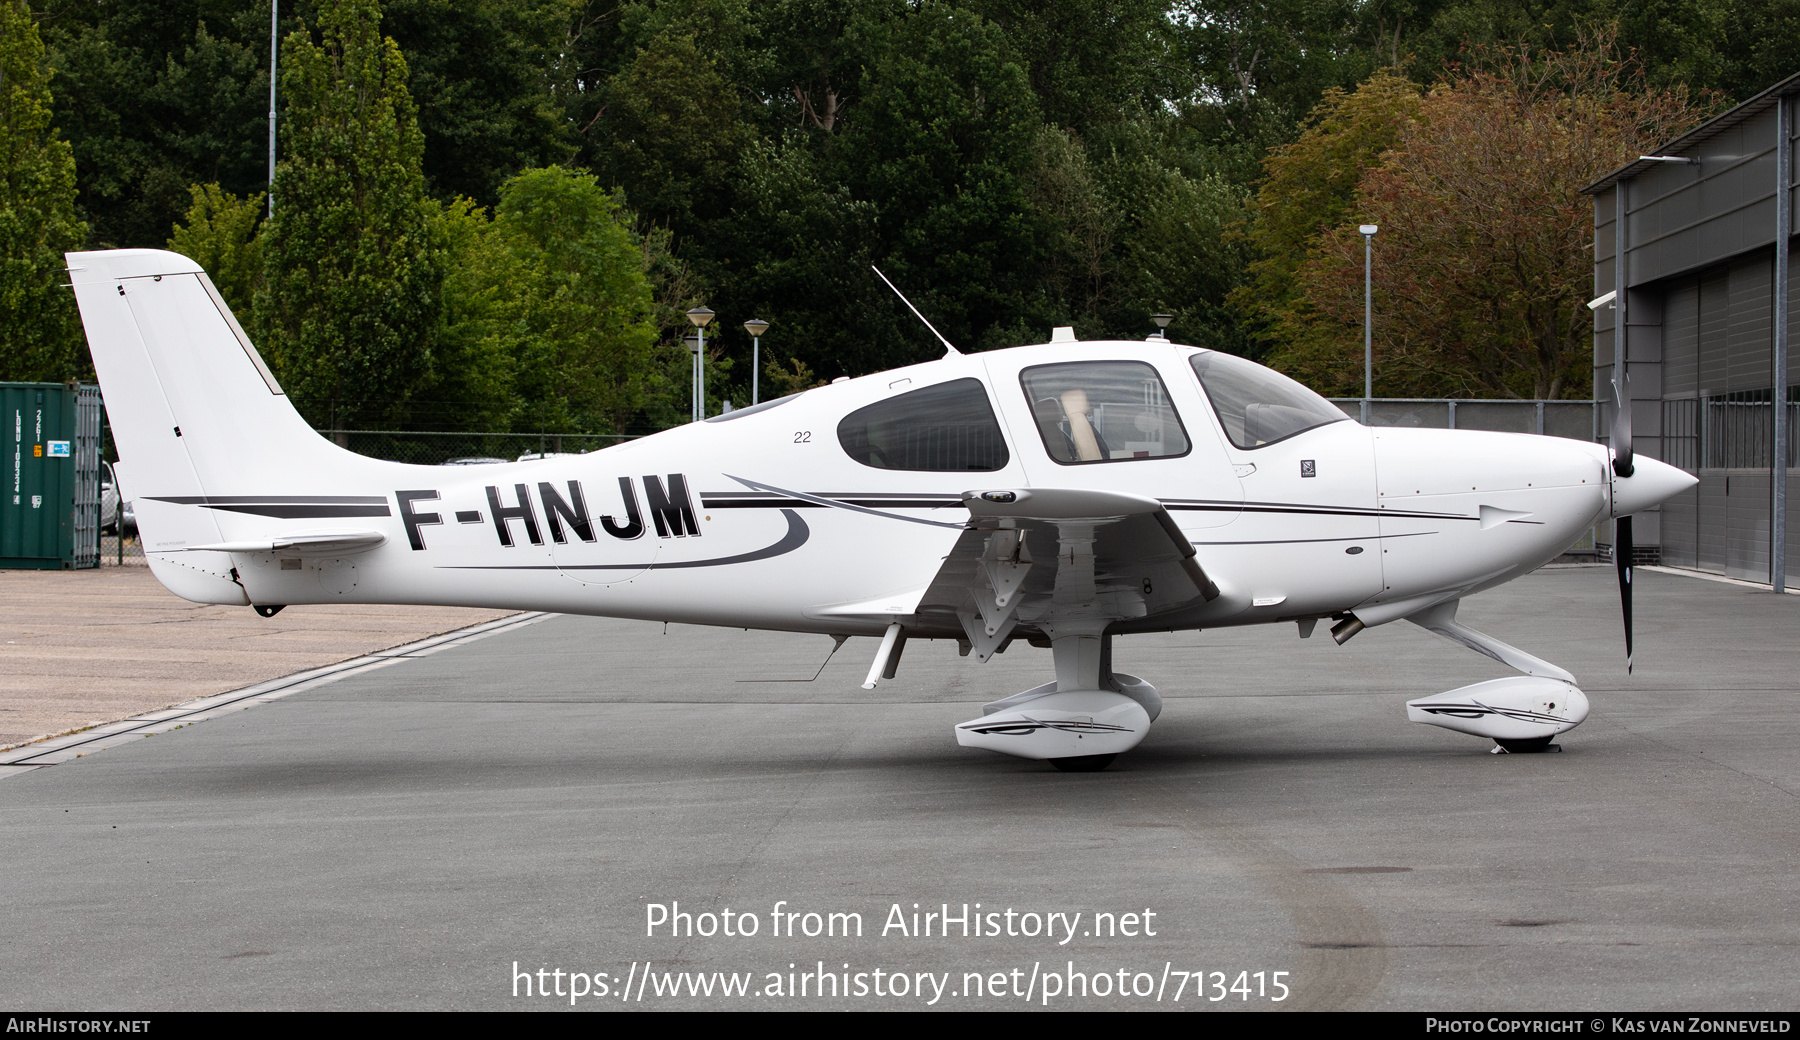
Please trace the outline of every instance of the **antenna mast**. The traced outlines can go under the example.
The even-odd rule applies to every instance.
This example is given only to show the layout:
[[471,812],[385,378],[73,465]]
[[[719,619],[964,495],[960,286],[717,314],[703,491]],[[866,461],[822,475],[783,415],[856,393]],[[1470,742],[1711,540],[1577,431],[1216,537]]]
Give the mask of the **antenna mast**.
[[871,268],[909,308],[946,347],[946,356],[956,355],[960,356],[961,352],[950,343],[923,315],[905,296],[877,267],[871,264]]

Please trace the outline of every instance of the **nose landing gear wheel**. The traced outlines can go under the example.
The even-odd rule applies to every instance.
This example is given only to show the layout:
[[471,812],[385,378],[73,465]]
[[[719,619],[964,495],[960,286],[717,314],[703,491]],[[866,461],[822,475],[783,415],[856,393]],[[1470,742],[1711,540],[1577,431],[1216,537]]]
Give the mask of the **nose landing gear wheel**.
[[1060,771],[1069,772],[1096,772],[1104,770],[1117,757],[1116,753],[1095,755],[1056,758],[1048,760]]
[[1516,740],[1496,739],[1496,744],[1507,753],[1515,754],[1528,753],[1543,753],[1550,749],[1553,737],[1548,736],[1539,738]]

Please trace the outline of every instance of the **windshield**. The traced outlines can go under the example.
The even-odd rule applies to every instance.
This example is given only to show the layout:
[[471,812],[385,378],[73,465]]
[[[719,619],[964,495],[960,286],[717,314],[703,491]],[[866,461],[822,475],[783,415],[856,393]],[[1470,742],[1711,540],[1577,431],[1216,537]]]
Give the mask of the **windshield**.
[[1329,423],[1346,420],[1348,416],[1324,398],[1293,379],[1245,359],[1208,350],[1193,356],[1191,363],[1230,441],[1240,449],[1254,449]]

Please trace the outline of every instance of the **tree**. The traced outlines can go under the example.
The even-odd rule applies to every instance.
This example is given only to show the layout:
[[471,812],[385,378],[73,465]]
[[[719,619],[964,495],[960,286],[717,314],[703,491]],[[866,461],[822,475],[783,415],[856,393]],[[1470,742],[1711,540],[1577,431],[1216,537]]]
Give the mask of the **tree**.
[[1134,161],[1117,163],[1108,173],[1109,186],[1127,222],[1128,231],[1120,236],[1118,292],[1121,306],[1114,307],[1112,329],[1131,338],[1146,330],[1151,312],[1166,312],[1173,317],[1168,334],[1192,345],[1243,353],[1245,340],[1236,314],[1225,305],[1229,294],[1239,285],[1250,254],[1241,241],[1227,232],[1242,220],[1247,191],[1218,174],[1192,174],[1144,155]]
[[1299,304],[1301,289],[1296,276],[1321,234],[1348,224],[1358,188],[1366,172],[1379,164],[1410,122],[1418,120],[1422,88],[1391,69],[1382,69],[1352,91],[1330,88],[1308,117],[1308,125],[1295,142],[1269,150],[1263,164],[1265,174],[1251,203],[1243,237],[1257,254],[1248,266],[1249,282],[1232,293],[1230,304],[1247,319],[1253,341],[1264,349],[1281,342],[1288,333],[1278,326]]
[[1109,298],[1116,261],[1114,248],[1121,217],[1102,192],[1085,149],[1073,132],[1046,127],[1039,131],[1034,148],[1035,160],[1026,172],[1026,191],[1042,222],[1045,262],[1042,269],[1046,287],[1064,302],[1069,312],[1087,321],[1075,324],[1079,333],[1084,323],[1092,325]]
[[1586,397],[1591,388],[1591,326],[1584,302],[1591,284],[1592,203],[1578,192],[1583,185],[1698,121],[1707,111],[1683,90],[1651,90],[1604,34],[1571,49],[1541,54],[1523,50],[1491,51],[1484,62],[1433,87],[1382,162],[1363,176],[1347,219],[1321,233],[1296,273],[1297,300],[1277,318],[1282,343],[1268,361],[1322,390],[1351,393],[1361,384],[1363,243],[1354,224],[1365,221],[1381,226],[1374,255],[1376,393],[1386,396]]
[[92,227],[91,240],[101,248],[159,247],[190,203],[189,185],[218,182],[227,193],[245,195],[267,188],[267,144],[269,11],[266,0],[245,7],[208,0],[168,0],[153,4],[97,4],[84,0],[46,0],[43,26],[47,45],[58,72],[57,119],[71,140],[79,173],[79,208]]
[[[886,256],[886,269],[945,334],[965,347],[1012,346],[1031,324],[1050,324],[1037,314],[1037,220],[1025,195],[1024,175],[1033,160],[1031,146],[1042,120],[1026,74],[1002,29],[967,11],[928,0],[894,25],[865,84],[860,113],[832,145],[838,176],[855,197],[868,199],[877,206],[878,256]],[[942,349],[920,328],[909,351],[889,345],[879,356],[855,359],[861,370],[933,357]]]
[[262,244],[259,235],[266,196],[261,193],[242,198],[223,191],[217,183],[191,186],[192,205],[174,230],[167,244],[169,249],[191,258],[206,271],[233,313],[249,317],[254,307],[255,295],[263,280]]
[[1354,84],[1380,63],[1360,35],[1359,9],[1380,8],[1378,4],[1357,5],[1345,0],[1174,0],[1168,6],[1170,54],[1158,64],[1168,97],[1179,102],[1189,115],[1216,124],[1213,133],[1249,136],[1265,147],[1285,140],[1324,90]]
[[1047,123],[1086,135],[1094,129],[1130,117],[1136,104],[1152,96],[1157,82],[1168,23],[1168,3],[1158,0],[965,0],[961,3],[1004,31],[1026,72]]
[[694,36],[673,31],[655,36],[633,61],[606,84],[607,107],[600,116],[610,145],[596,152],[596,163],[616,187],[622,187],[637,209],[650,219],[671,226],[679,235],[728,210],[724,198],[736,157],[748,139],[733,86],[718,69],[715,58],[698,50]]
[[[734,206],[730,215],[720,223],[712,240],[730,244],[729,264],[713,261],[707,265],[718,287],[710,296],[712,306],[737,319],[708,335],[709,344],[728,345],[747,358],[750,340],[737,324],[752,315],[773,322],[773,329],[763,343],[767,360],[790,355],[829,377],[878,367],[881,347],[911,349],[916,321],[909,313],[902,328],[889,290],[875,279],[869,265],[879,260],[876,204],[855,197],[845,185],[833,182],[831,166],[807,139],[824,131],[791,128],[779,143],[756,142],[741,155],[734,180]],[[748,378],[742,380],[740,400],[748,400]]]
[[423,165],[428,193],[444,201],[464,195],[490,207],[497,199],[501,184],[519,171],[565,160],[571,155],[573,133],[562,116],[560,99],[555,96],[567,31],[578,10],[576,0],[385,0],[382,28],[398,42],[408,61],[408,90],[415,100],[424,141]]
[[651,320],[652,302],[641,246],[632,233],[620,199],[599,186],[594,176],[555,167],[526,171],[503,185],[493,229],[517,259],[522,322],[527,334],[515,368],[519,393],[534,412],[521,417],[551,430],[619,430],[641,405],[656,332]]
[[383,424],[402,421],[408,400],[431,379],[434,339],[440,318],[445,258],[437,223],[438,206],[425,199],[421,162],[423,143],[406,85],[406,65],[395,42],[379,34],[380,10],[375,0],[324,0],[319,9],[320,44],[306,31],[295,32],[283,43],[284,155],[274,184],[274,214],[264,235],[265,285],[256,298],[257,324],[283,384],[314,425]]
[[59,286],[64,251],[80,249],[87,227],[74,216],[76,180],[72,150],[53,128],[49,69],[45,67],[43,46],[24,0],[0,0],[0,335],[4,335],[0,378],[15,380],[66,380],[91,372],[71,295]]
[[417,390],[407,412],[417,429],[500,431],[509,430],[525,406],[514,380],[529,337],[521,295],[530,289],[525,262],[494,230],[490,213],[466,197],[446,207],[437,221],[447,255],[440,329],[436,337],[431,380]]

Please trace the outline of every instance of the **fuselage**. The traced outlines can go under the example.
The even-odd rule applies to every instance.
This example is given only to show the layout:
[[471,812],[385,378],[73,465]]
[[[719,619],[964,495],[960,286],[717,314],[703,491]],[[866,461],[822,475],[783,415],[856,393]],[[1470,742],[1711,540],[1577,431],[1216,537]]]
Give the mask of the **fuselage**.
[[[1249,624],[1356,613],[1372,625],[1518,576],[1557,556],[1608,510],[1607,454],[1598,446],[1554,438],[1466,431],[1370,429],[1343,418],[1264,442],[1245,423],[1262,404],[1236,400],[1256,389],[1230,388],[1236,413],[1220,412],[1196,371],[1197,349],[1153,341],[1062,343],[958,356],[832,384],[593,453],[479,467],[408,467],[331,450],[330,462],[267,473],[265,495],[213,496],[218,502],[172,501],[140,486],[139,516],[148,552],[177,566],[201,564],[190,525],[159,522],[177,511],[206,510],[226,543],[297,531],[374,530],[387,536],[378,548],[350,556],[294,560],[275,553],[230,553],[245,597],[253,603],[398,602],[485,606],[837,634],[880,631],[875,615],[904,616],[916,635],[957,636],[955,617],[919,613],[916,592],[929,584],[969,520],[961,495],[986,488],[1077,488],[1153,496],[1166,506],[1223,594],[1213,601],[1117,622],[1116,632]],[[1086,378],[1107,382],[1087,404],[1077,419],[1066,384]],[[901,430],[910,393],[950,388],[916,398],[930,415]],[[870,446],[869,422],[851,418],[887,401],[875,414],[888,447]],[[994,429],[968,405],[985,398]]]

